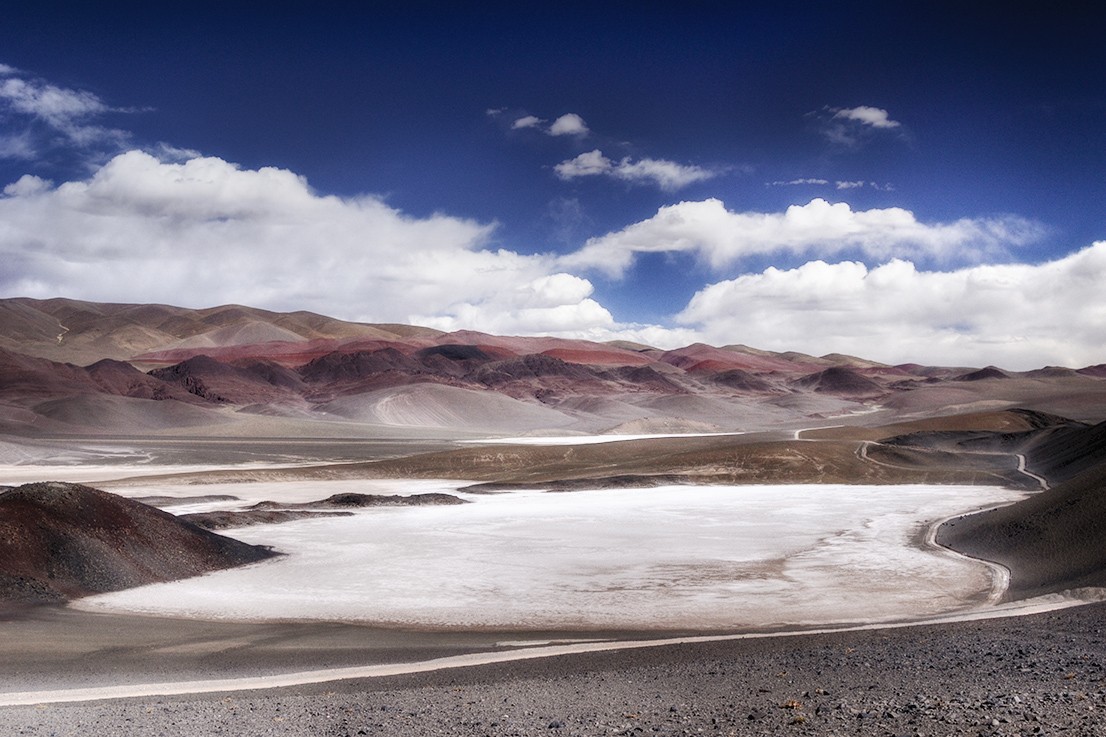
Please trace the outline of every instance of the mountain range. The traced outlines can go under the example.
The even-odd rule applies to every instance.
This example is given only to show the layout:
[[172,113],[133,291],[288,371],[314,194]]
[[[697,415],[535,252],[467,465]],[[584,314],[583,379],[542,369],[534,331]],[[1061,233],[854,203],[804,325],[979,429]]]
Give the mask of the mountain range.
[[29,436],[72,433],[145,434],[201,433],[217,435],[361,437],[432,431],[443,435],[728,432],[817,425],[873,413],[886,420],[1020,406],[1080,419],[1097,419],[1106,391],[1106,365],[1013,372],[996,367],[943,367],[918,364],[888,365],[852,356],[770,352],[742,345],[711,346],[699,344],[668,350],[638,344],[539,337],[497,336],[468,331],[447,333],[418,326],[348,322],[307,312],[281,313],[234,305],[199,310],[161,305],[107,304],[64,299],[0,299],[0,432]]

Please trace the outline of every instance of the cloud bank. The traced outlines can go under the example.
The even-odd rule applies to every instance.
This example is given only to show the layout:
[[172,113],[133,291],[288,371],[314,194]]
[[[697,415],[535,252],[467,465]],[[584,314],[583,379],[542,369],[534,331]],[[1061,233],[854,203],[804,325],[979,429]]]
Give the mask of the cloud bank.
[[[133,150],[114,158],[87,179],[56,185],[29,174],[4,187],[0,202],[0,290],[3,294],[205,306],[242,303],[278,310],[306,309],[354,320],[411,322],[451,330],[466,328],[502,334],[548,334],[599,340],[626,339],[668,348],[699,341],[814,353],[845,352],[885,361],[975,365],[993,363],[1020,370],[1050,364],[1079,366],[1102,362],[1101,346],[1106,343],[1106,241],[1046,264],[971,265],[927,270],[910,261],[910,253],[926,261],[1014,245],[1034,238],[1040,228],[1020,219],[965,219],[949,223],[924,223],[900,208],[863,211],[818,200],[777,213],[732,213],[715,200],[672,205],[647,220],[599,238],[570,256],[526,255],[492,245],[494,225],[443,215],[413,219],[376,197],[343,198],[316,194],[302,177],[277,167],[246,170],[212,156],[168,161]],[[668,326],[622,323],[603,306],[582,269],[599,268],[618,276],[644,250],[692,253],[718,269],[733,265],[748,254],[786,252],[814,257],[797,269],[767,269],[718,281],[699,290]],[[850,260],[827,264],[820,256],[851,249],[872,257],[875,266]]]
[[888,362],[979,366],[982,361],[1018,370],[1053,364],[1080,367],[1103,362],[1102,346],[1106,344],[1106,303],[1100,287],[1106,280],[1106,242],[1099,242],[1067,257],[1037,265],[1025,264],[979,265],[948,271],[922,271],[908,261],[895,259],[871,269],[858,262],[828,263],[816,260],[792,270],[769,269],[713,284],[696,293],[676,321],[701,333],[706,341],[718,344],[744,343],[771,350],[801,350],[818,355],[837,351]]
[[854,211],[847,203],[831,203],[817,197],[805,205],[792,205],[783,213],[738,213],[728,210],[721,201],[714,198],[662,207],[653,217],[601,237],[589,239],[582,249],[562,257],[559,263],[567,269],[594,269],[615,278],[623,276],[638,253],[691,252],[714,269],[721,269],[753,255],[782,254],[822,257],[853,250],[868,258],[883,260],[894,257],[942,261],[953,260],[977,260],[1038,239],[1042,233],[1041,226],[1019,217],[963,219],[948,223],[923,224],[907,209],[891,208]]

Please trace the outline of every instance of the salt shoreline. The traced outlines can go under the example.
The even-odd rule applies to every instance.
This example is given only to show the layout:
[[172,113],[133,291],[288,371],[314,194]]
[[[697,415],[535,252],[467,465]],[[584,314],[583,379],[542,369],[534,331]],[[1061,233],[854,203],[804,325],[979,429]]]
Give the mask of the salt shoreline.
[[[246,621],[304,620],[360,622],[370,626],[520,630],[600,628],[610,630],[720,631],[916,619],[973,605],[981,591],[997,599],[987,565],[913,537],[915,526],[932,514],[955,515],[973,507],[1021,498],[1021,493],[996,488],[905,485],[884,487],[828,485],[654,487],[559,495],[529,491],[470,497],[473,503],[459,507],[372,511],[352,516],[228,530],[228,534],[251,544],[270,545],[290,555],[269,563],[217,572],[201,577],[90,597],[74,605],[85,610]],[[250,501],[339,491],[343,482],[248,484]],[[450,491],[433,481],[409,482],[419,490]],[[204,490],[244,494],[248,489],[216,486]],[[878,607],[861,596],[878,592]]]

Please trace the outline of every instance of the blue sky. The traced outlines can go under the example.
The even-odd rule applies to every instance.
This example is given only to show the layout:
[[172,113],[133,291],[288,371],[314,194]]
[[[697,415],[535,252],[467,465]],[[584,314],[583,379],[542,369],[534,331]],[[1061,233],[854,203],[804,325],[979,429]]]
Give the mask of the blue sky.
[[40,3],[5,10],[0,39],[0,294],[208,306],[232,301],[283,310],[309,309],[351,319],[418,322],[442,328],[637,340],[666,347],[697,341],[816,353],[847,352],[886,361],[1028,367],[1105,362],[1106,304],[1098,287],[1106,273],[1106,181],[1106,65],[1099,62],[1106,12],[1056,2],[1028,10],[1001,3],[635,3],[559,4],[536,12],[498,3],[465,8],[425,3],[314,4]]

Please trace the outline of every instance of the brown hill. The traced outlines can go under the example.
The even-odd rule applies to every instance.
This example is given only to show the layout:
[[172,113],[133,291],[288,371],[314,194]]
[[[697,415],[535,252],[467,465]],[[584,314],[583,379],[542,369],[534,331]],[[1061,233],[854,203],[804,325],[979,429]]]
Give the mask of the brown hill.
[[201,354],[173,366],[150,371],[149,376],[210,402],[243,405],[263,403],[287,402],[298,398],[304,383],[297,373],[277,365],[259,361],[248,362],[242,367],[226,364]]
[[269,549],[251,545],[211,533],[147,505],[78,484],[47,482],[28,484],[0,493],[0,608],[50,602],[192,576],[211,571],[263,560],[275,554]]
[[740,369],[730,369],[716,374],[711,378],[715,383],[736,391],[754,393],[769,393],[776,391],[776,387],[770,382],[747,371]]
[[579,363],[594,366],[640,366],[652,363],[652,359],[640,352],[622,349],[614,345],[597,345],[592,348],[575,347],[556,348],[543,351],[544,354],[570,363]]
[[819,372],[805,376],[792,382],[793,387],[829,394],[863,396],[876,396],[885,393],[885,388],[873,380],[862,375],[854,369],[838,366],[834,366]]
[[733,369],[740,369],[759,372],[776,371],[796,373],[805,373],[821,367],[818,363],[810,364],[803,361],[792,361],[782,355],[748,348],[744,346],[733,346],[721,348],[698,343],[689,346],[668,351],[662,354],[658,360],[690,372],[703,371],[721,371]]
[[193,349],[201,352],[205,349],[280,341],[342,340],[365,339],[402,340],[419,336],[438,336],[440,331],[409,326],[370,325],[339,320],[308,312],[279,313],[237,305],[229,305],[197,310],[163,305],[95,303],[61,298],[44,300],[13,298],[0,300],[0,347],[31,355],[76,363],[90,363],[103,358],[125,360],[158,350]]
[[1009,379],[1010,375],[998,368],[993,366],[987,366],[987,367],[958,376],[955,380],[968,382],[981,381],[991,379]]
[[83,369],[90,379],[106,394],[148,399],[186,399],[185,392],[176,390],[158,377],[141,372],[128,363],[111,359],[103,359]]

